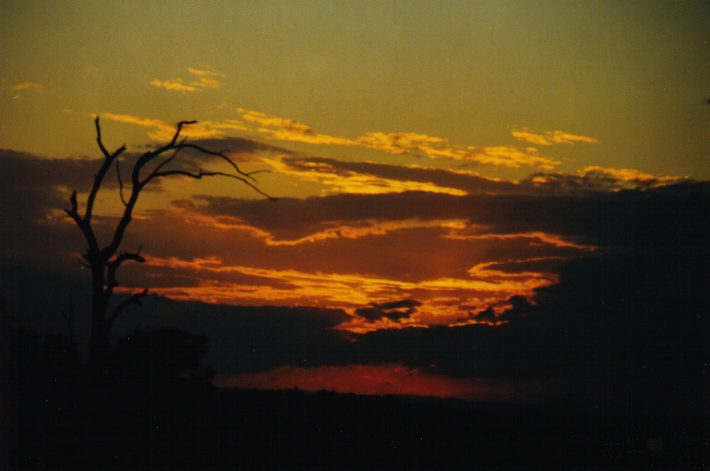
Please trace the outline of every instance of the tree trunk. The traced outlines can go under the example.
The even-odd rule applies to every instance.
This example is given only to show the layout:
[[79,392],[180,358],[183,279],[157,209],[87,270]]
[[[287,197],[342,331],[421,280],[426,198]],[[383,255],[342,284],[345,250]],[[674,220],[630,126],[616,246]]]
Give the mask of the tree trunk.
[[89,373],[92,379],[98,380],[104,375],[109,341],[107,333],[106,318],[107,302],[103,279],[104,267],[102,263],[92,263],[92,282],[91,305],[91,326],[88,357],[88,363]]

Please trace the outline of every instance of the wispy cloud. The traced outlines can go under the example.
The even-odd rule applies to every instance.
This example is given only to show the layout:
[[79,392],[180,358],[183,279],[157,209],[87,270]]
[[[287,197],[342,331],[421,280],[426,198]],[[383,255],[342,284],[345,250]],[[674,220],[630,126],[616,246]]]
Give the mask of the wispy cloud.
[[242,119],[242,120],[251,125],[253,130],[271,139],[305,143],[310,144],[347,146],[354,146],[358,144],[354,141],[346,138],[327,135],[315,132],[310,126],[288,118],[283,118],[257,111],[240,108],[236,108]]
[[352,170],[340,169],[326,160],[319,161],[290,159],[284,157],[264,158],[263,161],[279,173],[295,177],[304,181],[317,182],[324,187],[320,194],[325,195],[329,194],[346,193],[371,194],[398,193],[409,191],[422,191],[455,195],[464,195],[468,193],[460,189],[449,187],[432,182],[398,178],[390,178]]
[[536,145],[549,146],[556,144],[568,144],[579,143],[594,144],[600,142],[595,138],[582,135],[576,135],[560,130],[546,131],[542,133],[535,132],[525,127],[513,131],[512,134],[516,139]]
[[635,169],[629,168],[612,168],[597,166],[587,166],[576,173],[586,176],[595,175],[608,177],[619,182],[630,183],[645,187],[649,184],[655,186],[677,182],[683,179],[682,177],[672,176],[665,176],[655,175]]
[[172,91],[194,92],[199,91],[197,87],[191,84],[185,83],[183,79],[179,79],[167,80],[163,80],[155,79],[148,83],[154,87]]
[[559,161],[543,155],[535,147],[497,146],[488,146],[482,148],[473,159],[479,163],[483,164],[513,168],[519,168],[523,166],[537,167],[546,170],[551,170],[561,163]]
[[16,84],[11,87],[12,90],[17,91],[31,91],[37,93],[43,93],[45,90],[45,86],[39,83],[28,81],[24,81],[26,82],[21,82]]
[[565,192],[573,193],[580,192],[613,192],[627,189],[646,190],[681,182],[687,179],[683,177],[655,175],[631,168],[610,168],[598,166],[589,166],[572,173],[537,173],[529,176],[524,183],[560,193]]
[[536,148],[511,146],[490,146],[479,148],[474,146],[453,144],[448,139],[414,132],[373,132],[354,138],[334,136],[317,132],[309,126],[294,120],[238,107],[237,111],[243,120],[256,126],[253,131],[272,139],[320,145],[333,145],[365,148],[382,152],[399,155],[410,155],[423,158],[459,160],[483,165],[502,166],[510,168],[519,168],[523,166],[537,167],[546,170],[552,170],[559,162],[540,153]]
[[[171,139],[175,132],[175,125],[158,119],[146,118],[126,114],[104,113],[100,117],[109,120],[143,127],[148,129],[148,135],[151,139],[158,140],[167,140]],[[201,139],[208,138],[218,138],[224,136],[223,129],[229,129],[233,126],[228,122],[215,123],[207,121],[185,127],[180,134],[184,137],[189,137]]]
[[210,69],[206,69],[188,68],[188,72],[193,75],[201,77],[224,77],[224,74],[214,71]]
[[[559,165],[560,161],[544,154],[538,148],[530,146],[500,145],[479,146],[454,144],[446,138],[413,132],[371,132],[352,138],[322,133],[302,122],[240,107],[236,109],[238,118],[219,121],[201,122],[200,126],[189,128],[194,137],[219,137],[228,132],[245,132],[270,140],[287,141],[315,145],[324,145],[367,149],[378,152],[416,157],[422,159],[459,161],[468,164],[512,168],[533,167],[549,172]],[[358,192],[381,193],[383,188],[393,188],[392,182],[384,182],[371,176],[366,177],[355,172],[347,176],[349,185],[338,185],[346,175],[334,177],[319,175],[310,168],[310,181],[321,181],[332,187],[347,191],[347,188],[359,187]],[[168,89],[188,92],[201,91],[208,87],[217,87],[216,72],[192,69],[193,74],[199,77],[198,81],[187,82],[181,79],[169,81],[154,81],[153,85]],[[553,143],[598,142],[593,138],[575,135],[559,131],[552,131],[542,135],[526,131],[515,131],[514,135],[520,139],[547,146]],[[164,132],[165,126],[155,120],[136,117],[129,119],[122,116],[122,121],[154,129],[148,134],[155,139],[170,137]],[[398,191],[417,190],[430,191],[424,182],[410,182]],[[298,169],[288,169],[281,165],[280,171],[295,173]]]
[[223,74],[207,69],[202,69],[188,68],[188,73],[194,77],[190,79],[177,78],[166,80],[155,79],[149,82],[151,86],[171,91],[179,91],[187,93],[200,92],[210,89],[216,90],[220,88],[221,84],[218,78],[223,77]]

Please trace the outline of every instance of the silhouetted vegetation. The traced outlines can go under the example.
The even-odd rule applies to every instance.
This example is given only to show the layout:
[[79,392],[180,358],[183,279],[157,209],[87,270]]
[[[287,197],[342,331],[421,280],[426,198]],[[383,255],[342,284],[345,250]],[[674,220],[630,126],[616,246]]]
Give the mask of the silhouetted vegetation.
[[370,397],[323,392],[219,390],[210,385],[211,372],[201,363],[208,347],[206,338],[172,329],[141,329],[118,341],[109,356],[109,372],[101,386],[82,379],[80,367],[64,336],[43,337],[23,330],[12,330],[9,344],[11,374],[3,378],[14,395],[15,420],[3,423],[4,433],[11,433],[8,468],[53,468],[127,466],[177,467],[215,465],[302,466],[388,465],[437,468],[454,465],[565,465],[667,465],[703,463],[707,447],[702,415],[683,422],[683,428],[664,430],[644,426],[631,412],[602,410],[586,396],[573,394],[536,404],[474,403],[456,400],[398,397]]
[[[110,342],[110,333],[117,319],[130,305],[140,305],[143,297],[148,293],[148,289],[134,293],[112,306],[115,288],[120,285],[116,275],[125,262],[145,263],[140,248],[136,252],[120,251],[127,229],[133,219],[133,214],[143,190],[152,182],[174,176],[195,179],[217,176],[234,179],[267,196],[256,187],[252,173],[246,173],[226,154],[209,150],[197,144],[189,143],[181,134],[182,128],[196,123],[196,121],[182,121],[177,123],[175,133],[170,141],[144,153],[131,161],[129,175],[125,185],[128,196],[124,196],[124,184],[120,167],[121,158],[126,149],[125,144],[112,152],[103,145],[99,116],[95,118],[96,140],[103,157],[95,175],[82,214],[75,190],[69,199],[70,207],[64,210],[80,231],[87,245],[82,257],[91,275],[90,316],[91,333],[89,341],[88,362],[92,376],[97,380],[103,375]],[[118,186],[118,194],[123,205],[123,210],[107,242],[103,243],[95,230],[93,219],[96,199],[105,182],[105,178],[113,166],[115,170]],[[196,152],[200,155],[216,158],[229,165],[229,172],[213,171],[192,168],[180,160],[179,153],[188,151]],[[68,311],[63,313],[72,334],[73,319]]]

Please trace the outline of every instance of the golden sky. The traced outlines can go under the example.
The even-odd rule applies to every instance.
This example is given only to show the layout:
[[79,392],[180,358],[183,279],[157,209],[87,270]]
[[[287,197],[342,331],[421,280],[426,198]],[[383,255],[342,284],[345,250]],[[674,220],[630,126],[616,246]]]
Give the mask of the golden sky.
[[[573,258],[597,251],[599,243],[586,234],[538,224],[512,224],[489,214],[477,214],[477,204],[497,208],[499,201],[459,202],[468,197],[571,195],[584,191],[614,192],[630,188],[651,188],[707,175],[708,113],[704,101],[708,74],[706,26],[710,10],[701,3],[589,2],[271,2],[2,2],[0,147],[66,162],[97,156],[90,117],[100,114],[108,147],[128,143],[130,153],[170,139],[178,119],[197,119],[200,123],[186,128],[183,135],[216,150],[225,150],[247,171],[261,170],[259,188],[281,200],[271,205],[249,188],[226,179],[161,181],[159,191],[145,192],[131,240],[144,244],[149,263],[133,274],[131,286],[146,286],[173,299],[235,304],[318,305],[346,309],[353,319],[340,327],[357,333],[382,328],[500,322],[515,296],[532,300],[536,289],[557,283],[556,267]],[[101,214],[110,220],[122,207],[113,190],[101,194]],[[56,207],[44,223],[67,224]],[[66,193],[71,187],[58,174],[53,189]],[[508,210],[512,219],[526,214],[525,203]],[[217,169],[217,163],[189,160],[186,165]],[[179,232],[166,240],[166,226]]]
[[[179,1],[175,2],[21,1],[0,1],[0,80],[3,104],[0,111],[0,146],[52,156],[96,155],[87,116],[94,113],[121,115],[172,123],[187,118],[211,123],[212,133],[344,146],[336,149],[308,148],[304,151],[347,159],[370,159],[451,167],[468,161],[421,162],[408,153],[385,155],[389,135],[400,133],[445,139],[444,148],[487,150],[534,147],[561,171],[571,171],[591,165],[637,169],[654,174],[707,177],[708,117],[703,102],[707,99],[709,70],[707,25],[710,15],[706,2],[580,1],[352,2],[293,1],[289,2]],[[142,129],[122,124],[106,133],[111,142],[135,144],[148,141]],[[485,168],[490,174],[522,177],[530,167]],[[310,128],[319,137],[308,140],[293,135]],[[281,127],[288,118],[296,126],[285,132]],[[269,118],[268,132],[258,131],[265,118]],[[571,134],[594,140],[564,139]]]
[[[687,188],[710,177],[709,48],[710,7],[703,1],[466,1],[418,2],[53,1],[0,0],[0,165],[10,177],[0,196],[6,218],[3,257],[45,267],[76,267],[83,241],[62,210],[74,188],[83,204],[99,158],[92,118],[100,115],[105,145],[111,149],[128,144],[121,163],[126,169],[142,151],[170,139],[179,120],[199,120],[184,129],[183,136],[210,149],[227,153],[245,172],[257,171],[258,188],[278,199],[275,203],[232,179],[163,179],[143,193],[123,250],[142,246],[147,263],[128,267],[121,278],[124,293],[145,287],[172,300],[253,306],[297,306],[338,309],[343,316],[333,327],[346,335],[417,328],[507,325],[522,307],[535,305],[538,293],[559,283],[562,267],[571,262],[633,245],[629,230],[646,243],[659,229],[646,223],[674,216],[653,198],[648,218],[633,195],[648,193],[662,199],[664,188]],[[366,373],[394,379],[407,391],[438,387],[456,397],[471,397],[498,386],[452,382],[410,370],[395,361],[374,368],[357,365],[326,371],[349,385]],[[112,171],[98,200],[96,231],[107,237],[122,209]],[[185,153],[175,163],[185,169],[223,170],[219,161]],[[278,373],[320,386],[319,378],[287,366]],[[268,374],[230,379],[245,384],[262,384]]]

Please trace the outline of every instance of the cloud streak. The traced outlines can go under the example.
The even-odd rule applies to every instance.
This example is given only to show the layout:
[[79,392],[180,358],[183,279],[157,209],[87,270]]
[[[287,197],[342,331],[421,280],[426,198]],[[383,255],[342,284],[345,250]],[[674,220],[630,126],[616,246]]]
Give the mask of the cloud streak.
[[[308,125],[292,119],[280,117],[262,112],[243,108],[236,108],[240,118],[209,123],[209,127],[214,133],[211,137],[222,135],[224,131],[248,132],[266,139],[316,145],[321,145],[368,149],[373,151],[396,155],[404,155],[424,159],[459,161],[469,164],[517,169],[524,167],[532,167],[544,170],[553,170],[561,162],[543,154],[537,148],[508,145],[486,146],[479,147],[468,145],[453,144],[446,138],[411,132],[372,132],[353,138],[330,135],[318,132]],[[204,90],[208,85],[178,79],[170,81],[155,80],[152,85],[161,88],[191,92]],[[141,126],[157,128],[149,133],[150,137],[156,139],[166,137],[159,131],[160,125],[146,126],[143,118],[133,116],[133,120],[123,120]],[[215,80],[200,76],[199,81]],[[208,126],[207,122],[202,122],[203,128]]]
[[206,69],[187,68],[189,74],[194,76],[194,78],[188,79],[178,78],[166,80],[156,79],[149,82],[150,86],[170,91],[178,91],[186,93],[202,92],[206,90],[216,90],[220,89],[221,85],[219,78],[223,77],[223,74]]
[[456,160],[483,165],[500,166],[511,168],[530,166],[549,170],[558,165],[559,161],[543,155],[537,149],[530,147],[504,146],[489,146],[478,148],[473,146],[457,145],[450,143],[448,139],[414,132],[399,132],[393,133],[373,132],[354,138],[348,138],[318,133],[309,126],[291,119],[283,118],[256,111],[239,108],[237,110],[243,120],[256,125],[255,131],[270,139],[298,142],[309,144],[357,147],[398,155],[408,155],[423,158]]
[[30,91],[39,94],[44,93],[46,87],[40,83],[28,81],[24,81],[26,82],[21,82],[14,85],[10,88],[14,91]]
[[512,131],[512,135],[517,139],[534,145],[549,146],[557,144],[573,144],[577,143],[594,144],[600,142],[596,139],[588,136],[572,134],[561,130],[546,131],[542,133],[538,133],[526,128],[522,128]]

